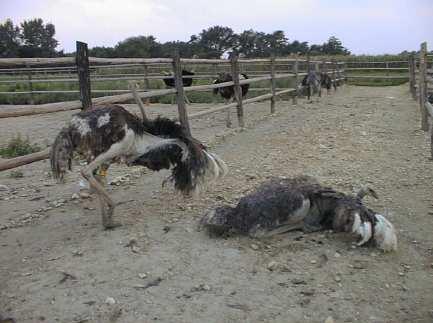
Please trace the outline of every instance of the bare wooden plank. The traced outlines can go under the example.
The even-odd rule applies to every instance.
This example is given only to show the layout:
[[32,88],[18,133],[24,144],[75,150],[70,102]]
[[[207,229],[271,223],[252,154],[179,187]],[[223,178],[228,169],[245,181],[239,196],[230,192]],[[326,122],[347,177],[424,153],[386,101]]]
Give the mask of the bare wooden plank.
[[1,160],[0,163],[0,171],[11,169],[28,164],[38,161],[47,159],[49,158],[50,150],[52,148],[50,148],[45,149],[45,150],[27,155],[9,159]]
[[175,82],[176,94],[178,108],[179,118],[181,125],[183,129],[186,134],[191,135],[191,132],[189,124],[185,101],[185,95],[183,85],[182,72],[182,68],[179,53],[180,52],[176,51],[173,58],[173,69]]
[[270,102],[270,108],[271,114],[274,114],[275,113],[276,95],[276,88],[275,69],[275,56],[272,56],[271,59],[270,64],[271,84],[271,92],[272,96]]
[[[0,118],[16,117],[28,115],[43,114],[64,111],[76,110],[81,108],[81,102],[77,100],[78,101],[72,101],[60,102],[37,105],[31,105],[24,107],[18,107],[4,108],[0,110]],[[124,94],[94,98],[93,101],[94,105],[107,104],[117,103],[124,102],[133,98],[132,92]],[[155,90],[147,92],[139,92],[138,95],[141,98],[145,98],[177,93],[175,89],[164,89],[162,90]]]
[[394,68],[390,67],[386,68],[378,68],[372,67],[374,68],[346,68],[347,71],[353,71],[372,70],[376,70],[393,71],[408,71],[409,68],[408,67],[400,68]]
[[[297,88],[299,84],[299,74],[298,76],[299,68],[299,63],[298,56],[296,56],[293,66],[293,73],[295,76],[295,88]],[[292,101],[292,102],[295,106],[297,103],[297,95],[294,95]]]
[[89,68],[89,61],[87,44],[79,41],[76,41],[76,62],[79,82],[80,100],[82,104],[82,108],[85,110],[90,108],[92,106],[91,91],[90,75]]
[[[145,90],[149,90],[150,88],[150,83],[148,77],[148,66],[145,64],[143,64],[143,72],[144,84],[144,88]],[[150,98],[148,98],[145,100],[145,104],[148,105],[150,104]]]
[[415,71],[415,55],[412,53],[409,58],[408,64],[409,66],[409,88],[412,96],[416,101],[416,90],[415,86],[416,82]]
[[75,62],[75,58],[73,57],[62,57],[58,58],[1,58],[0,61],[0,66],[21,66],[42,65],[53,65],[70,64],[74,64]]
[[142,64],[142,63],[146,64],[159,63],[172,63],[174,59],[170,58],[105,58],[89,57],[89,62],[92,64],[110,64],[135,63]]
[[423,42],[421,45],[420,54],[419,53],[420,59],[420,65],[419,70],[420,68],[419,79],[419,90],[420,92],[419,99],[421,118],[421,129],[425,131],[429,130],[427,115],[425,106],[426,98],[426,67],[427,69],[426,63],[427,43]]
[[366,79],[408,79],[409,77],[409,75],[403,76],[389,76],[371,75],[365,76],[367,75],[347,75],[346,78],[351,79],[349,78]]
[[[245,127],[244,126],[243,110],[242,99],[242,90],[240,85],[239,74],[240,73],[238,60],[238,56],[236,55],[232,55],[231,60],[231,71],[234,85],[233,90],[234,88],[234,97],[236,101],[237,105],[236,104],[237,111],[238,123],[241,128]],[[227,119],[229,120],[230,115]]]

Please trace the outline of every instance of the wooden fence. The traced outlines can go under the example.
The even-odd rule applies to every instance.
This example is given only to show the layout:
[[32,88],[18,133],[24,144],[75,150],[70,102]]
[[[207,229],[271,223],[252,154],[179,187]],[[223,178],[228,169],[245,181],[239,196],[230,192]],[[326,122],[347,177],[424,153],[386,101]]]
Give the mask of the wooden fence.
[[425,42],[421,44],[419,53],[417,55],[413,54],[409,60],[409,75],[410,73],[409,89],[413,99],[418,101],[420,109],[421,119],[421,129],[424,131],[430,131],[431,151],[431,157],[433,160],[433,106],[428,100],[428,96],[433,93],[433,54],[428,54],[427,43]]
[[397,61],[384,61],[380,62],[374,61],[356,61],[346,62],[346,68],[345,66],[347,80],[381,80],[390,81],[394,80],[409,81],[409,66],[408,61],[402,60]]
[[[43,59],[39,58],[23,59],[0,59],[0,66],[8,67],[0,70],[4,73],[16,73],[16,67],[21,67],[26,72],[33,72],[37,69],[42,72],[65,71],[78,74],[78,78],[73,79],[79,82],[80,100],[36,105],[14,106],[0,108],[0,118],[6,118],[81,109],[86,109],[93,105],[125,102],[134,98],[134,93],[129,93],[93,98],[91,87],[93,82],[98,81],[98,77],[91,77],[91,71],[99,68],[112,67],[118,68],[124,65],[133,66],[137,64],[144,68],[144,73],[130,77],[120,76],[114,79],[119,80],[144,80],[145,87],[149,79],[162,79],[167,76],[155,73],[150,74],[148,70],[165,68],[170,65],[175,81],[175,88],[163,89],[151,89],[147,88],[140,90],[135,94],[141,99],[147,99],[172,94],[176,95],[180,123],[186,133],[190,133],[189,120],[196,119],[215,112],[226,111],[236,107],[238,123],[240,127],[244,127],[244,105],[260,101],[270,100],[270,112],[274,113],[276,109],[276,98],[286,94],[290,94],[295,105],[297,100],[297,86],[302,77],[307,74],[302,70],[308,70],[312,64],[316,70],[325,72],[331,75],[333,82],[344,81],[344,64],[333,61],[310,61],[309,59],[291,58],[250,59],[240,59],[234,56],[231,60],[219,59],[181,59],[177,53],[171,58],[116,58],[110,59],[88,57],[86,44],[77,42],[77,58],[51,58]],[[228,86],[234,86],[235,94],[235,102],[215,107],[189,115],[185,103],[184,93],[195,91],[207,91]],[[213,68],[214,73],[203,75],[194,75],[193,78],[212,79],[218,71],[229,69],[234,76],[233,81],[216,84],[195,85],[188,87],[183,86],[182,66],[188,65],[207,64]],[[16,167],[47,158],[49,154],[49,148],[41,152],[0,162],[0,171]],[[270,92],[247,99],[243,99],[241,93],[241,84],[251,84],[264,81],[270,81]],[[254,73],[250,73],[250,78],[239,80],[238,76],[242,65],[243,69],[250,64],[260,69]],[[294,86],[287,88],[277,88],[277,80],[294,80]],[[23,81],[31,84],[40,81],[39,78],[31,77]],[[65,80],[62,78],[55,81]],[[68,77],[67,82],[71,81]]]

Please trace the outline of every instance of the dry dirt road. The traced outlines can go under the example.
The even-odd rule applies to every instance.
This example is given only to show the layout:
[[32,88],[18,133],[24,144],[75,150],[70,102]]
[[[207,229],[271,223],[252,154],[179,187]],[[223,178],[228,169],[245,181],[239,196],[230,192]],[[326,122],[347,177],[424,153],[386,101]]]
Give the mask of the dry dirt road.
[[[19,322],[323,322],[330,316],[336,322],[433,322],[433,207],[432,192],[433,164],[429,159],[429,147],[426,135],[420,129],[419,108],[410,97],[406,86],[378,88],[344,86],[337,94],[323,97],[319,103],[310,104],[301,99],[296,107],[288,101],[278,102],[276,115],[269,116],[269,102],[246,106],[247,127],[242,131],[225,132],[223,112],[192,122],[192,132],[228,162],[230,174],[195,200],[185,200],[160,184],[166,173],[143,172],[140,168],[112,167],[109,178],[116,179],[119,185],[109,186],[115,201],[125,201],[116,210],[116,217],[124,225],[112,231],[103,231],[96,198],[71,200],[79,176],[77,166],[65,185],[55,184],[49,176],[49,162],[41,162],[21,168],[24,178],[11,178],[9,171],[0,174],[0,199],[0,315],[15,317]],[[399,251],[387,255],[372,247],[354,248],[346,237],[328,232],[309,234],[294,232],[269,240],[253,240],[247,237],[211,238],[196,229],[198,220],[206,210],[222,203],[235,203],[238,198],[271,176],[290,176],[301,173],[315,176],[324,183],[348,193],[362,184],[370,184],[381,195],[378,201],[367,199],[368,206],[385,213],[398,229]],[[18,131],[39,143],[50,142],[71,113],[58,113],[49,115],[0,120],[0,145]],[[151,114],[175,115],[174,107],[150,106]],[[194,105],[189,109],[198,111],[208,107]]]

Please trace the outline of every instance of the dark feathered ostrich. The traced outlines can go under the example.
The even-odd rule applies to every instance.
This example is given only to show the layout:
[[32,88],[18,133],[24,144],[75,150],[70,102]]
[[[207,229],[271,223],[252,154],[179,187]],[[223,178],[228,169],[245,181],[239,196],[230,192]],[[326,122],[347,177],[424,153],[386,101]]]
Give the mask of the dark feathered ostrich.
[[[227,103],[234,100],[234,86],[228,86],[226,87],[219,88],[213,89],[214,96],[215,95],[219,94],[226,100],[226,104]],[[214,80],[213,84],[217,84],[222,83],[229,82],[233,81],[232,75],[228,73],[218,73],[218,79]],[[242,84],[241,87],[242,93],[242,97],[245,97],[248,92],[249,86],[249,84]],[[240,80],[247,79],[248,79],[248,75],[242,73],[238,75]]]
[[331,89],[331,87],[333,87],[335,92],[337,90],[337,86],[336,82],[333,82],[330,76],[326,73],[321,73],[320,76],[320,83],[322,88],[326,88],[327,90],[327,94],[329,94]]
[[308,100],[311,100],[311,96],[315,93],[318,93],[319,96],[321,96],[321,83],[320,76],[314,71],[309,71],[304,77],[301,82],[301,83],[298,87],[298,91],[302,91],[300,92],[306,91]]
[[197,140],[185,134],[179,124],[168,119],[160,118],[153,120],[148,120],[143,112],[143,121],[120,106],[112,105],[105,105],[81,112],[73,116],[68,126],[62,129],[56,138],[52,146],[50,159],[53,174],[56,179],[62,180],[66,171],[70,168],[74,151],[80,153],[90,162],[81,172],[82,176],[89,182],[91,188],[95,190],[101,202],[102,221],[105,228],[111,228],[116,226],[112,218],[115,204],[101,184],[94,178],[94,171],[104,165],[108,167],[111,163],[122,161],[129,165],[141,165],[153,170],[172,169],[171,179],[176,189],[186,194],[196,191],[205,181],[216,179],[224,175],[227,170],[225,163],[217,156],[207,151],[205,147]]
[[[193,78],[191,77],[186,77],[188,76],[192,76],[196,74],[194,72],[183,69],[182,70],[182,82],[184,87],[189,87],[191,86],[193,82]],[[168,72],[162,72],[168,77],[163,78],[163,82],[164,82],[167,88],[174,88],[175,86],[175,80],[173,74]],[[184,93],[186,104],[190,104],[188,97]]]
[[342,193],[321,185],[313,178],[306,176],[301,176],[290,179],[274,179],[259,186],[256,191],[240,199],[236,207],[223,206],[209,212],[201,219],[201,225],[205,227],[210,231],[219,234],[230,231],[248,234],[255,237],[270,236],[292,230],[302,230],[306,232],[310,232],[327,229],[331,229],[337,232],[351,232],[360,237],[358,245],[362,245],[371,240],[375,242],[378,247],[386,251],[397,250],[397,239],[393,225],[383,216],[366,207],[361,199],[368,194],[378,197],[373,190],[363,188],[354,196]]
[[[213,89],[214,96],[220,94],[223,98],[226,104],[233,102],[235,93],[234,90],[234,85],[220,88]],[[234,80],[231,74],[223,72],[224,73],[219,73],[217,79],[212,83],[215,84],[230,82]],[[245,97],[248,92],[249,88],[249,84],[241,84],[242,97]],[[239,76],[239,80],[248,79],[248,75],[241,73]],[[230,108],[227,111],[227,125],[230,126]]]

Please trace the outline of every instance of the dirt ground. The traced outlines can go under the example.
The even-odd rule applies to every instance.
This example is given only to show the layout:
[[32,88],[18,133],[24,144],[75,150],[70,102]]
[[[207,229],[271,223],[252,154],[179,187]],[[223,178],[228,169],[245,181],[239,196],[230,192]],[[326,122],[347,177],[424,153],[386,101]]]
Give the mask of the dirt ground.
[[[49,176],[49,162],[45,161],[22,167],[24,178],[11,178],[10,172],[0,173],[0,199],[0,314],[16,318],[17,322],[321,322],[332,316],[334,322],[433,322],[433,205],[432,194],[433,164],[429,159],[429,139],[420,129],[419,107],[410,97],[406,86],[379,88],[346,86],[336,93],[312,104],[300,99],[296,107],[289,101],[278,101],[276,115],[269,115],[269,102],[246,106],[245,111],[247,126],[243,131],[225,129],[225,114],[219,113],[192,121],[193,135],[210,145],[210,150],[220,155],[230,167],[229,175],[194,200],[181,198],[169,188],[160,188],[166,173],[154,173],[137,168],[113,167],[108,175],[119,185],[109,185],[114,200],[125,202],[116,208],[116,217],[124,226],[111,231],[103,231],[96,198],[70,199],[77,189],[78,167],[70,175],[66,184],[56,184]],[[324,183],[346,192],[351,192],[362,184],[370,184],[380,195],[380,200],[367,199],[367,205],[380,212],[385,212],[398,229],[399,251],[385,254],[371,247],[354,248],[347,237],[329,232],[309,234],[293,232],[268,240],[254,240],[248,237],[212,238],[197,230],[197,221],[207,210],[223,203],[232,203],[270,176],[291,176],[302,173],[315,176]],[[50,142],[71,113],[56,114],[0,120],[0,139],[3,144],[18,131],[39,143]],[[176,115],[175,107],[152,105],[149,109],[153,114]],[[192,105],[190,112],[199,111],[208,107]]]

